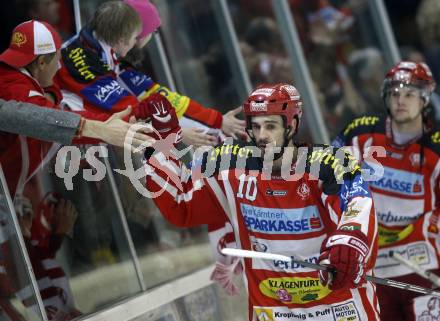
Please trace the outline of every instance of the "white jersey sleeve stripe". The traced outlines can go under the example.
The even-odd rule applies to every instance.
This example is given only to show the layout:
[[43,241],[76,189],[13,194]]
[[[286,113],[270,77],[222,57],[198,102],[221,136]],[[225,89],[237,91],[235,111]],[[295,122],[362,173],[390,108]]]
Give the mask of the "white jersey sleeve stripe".
[[230,212],[229,210],[229,212],[231,216],[230,218],[234,231],[235,239],[237,243],[237,248],[242,248],[240,234],[239,226],[238,225],[237,210],[235,202],[235,196],[233,192],[232,188],[229,182],[229,178],[228,175],[229,171],[221,171],[220,173],[226,194],[226,198],[229,205]]
[[177,189],[171,185],[161,177],[155,173],[151,173],[153,174],[150,174],[152,180],[158,185],[163,187],[169,194],[175,198],[177,197]]

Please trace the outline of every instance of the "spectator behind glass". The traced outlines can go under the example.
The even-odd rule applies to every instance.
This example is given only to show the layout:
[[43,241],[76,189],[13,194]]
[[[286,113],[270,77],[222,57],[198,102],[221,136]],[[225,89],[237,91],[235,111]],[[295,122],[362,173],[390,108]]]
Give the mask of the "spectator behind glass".
[[355,51],[349,56],[348,63],[348,70],[354,86],[361,97],[365,102],[372,113],[384,113],[382,98],[377,94],[377,88],[380,88],[383,78],[384,62],[380,51],[374,48],[366,48]]
[[[52,26],[47,23],[32,20],[18,25],[14,30],[9,49],[0,55],[0,98],[32,103],[47,108],[59,108],[58,104],[61,99],[61,91],[52,83],[53,76],[57,71],[60,55],[61,39]],[[57,150],[58,146],[36,139],[0,132],[0,161],[4,170],[8,187],[15,202],[19,205],[25,186],[44,164],[51,159]],[[98,143],[98,140],[77,138],[74,143]],[[87,132],[87,122],[82,122],[77,134]],[[92,114],[99,118],[106,119],[110,116],[108,114]]]
[[[6,100],[13,99],[19,101],[28,102],[45,107],[55,108],[61,95],[58,89],[52,84],[52,79],[57,69],[60,52],[61,41],[59,36],[52,26],[44,22],[28,21],[17,26],[14,30],[9,49],[0,54],[0,97]],[[50,149],[51,144],[33,139],[21,139],[16,135],[8,135],[2,134],[0,158],[9,188],[13,197],[16,192],[20,193],[24,186],[25,179],[34,172]],[[22,150],[27,150],[30,162],[22,164]]]
[[[431,68],[433,75],[437,82],[440,82],[440,64],[439,60],[440,54],[440,22],[438,18],[440,13],[440,2],[435,0],[422,0],[416,14],[416,20],[419,33],[418,34],[418,38],[422,44],[421,49],[426,58],[426,62]],[[439,88],[435,91],[440,94]]]
[[138,14],[141,20],[142,24],[141,32],[138,34],[136,45],[138,48],[142,48],[151,40],[153,33],[157,31],[161,24],[161,20],[157,8],[148,0],[125,0],[124,2],[133,8]]
[[56,0],[25,0],[23,5],[27,6],[27,11],[30,18],[39,20],[44,21],[54,26],[58,23],[60,19],[59,13],[60,3]]
[[[61,100],[61,93],[58,87],[53,84],[53,76],[57,71],[60,55],[61,39],[52,26],[46,23],[32,20],[22,23],[15,28],[11,39],[10,47],[0,55],[0,98],[7,100],[13,100],[30,103],[49,108],[59,108],[58,104]],[[26,181],[42,162],[53,144],[30,138],[20,138],[16,135],[0,132],[0,158],[11,194],[20,193]],[[99,114],[81,113],[81,115],[107,121],[109,115],[103,113]],[[76,137],[73,143],[92,142],[99,142],[98,140]],[[78,131],[79,135],[85,130],[84,126],[93,126],[97,124],[83,122]],[[22,161],[23,151],[28,151],[25,159],[29,159],[29,163]],[[108,125],[117,118],[109,119]],[[85,131],[89,133],[90,128]]]
[[307,58],[311,73],[320,91],[324,94],[326,110],[324,112],[324,117],[330,131],[334,130],[340,122],[345,122],[352,118],[365,112],[368,105],[353,83],[348,63],[349,55],[357,50],[358,40],[353,34],[357,26],[357,19],[349,8],[348,2],[345,6],[337,7],[326,1],[314,1],[314,5],[301,4],[304,10],[304,17],[307,24],[307,31],[308,49]]
[[[152,33],[156,31],[161,23],[158,11],[154,5],[147,0],[125,0],[125,2],[134,8],[138,13],[142,21],[142,30],[138,38],[134,51],[141,49],[151,40]],[[202,145],[211,145],[217,141],[213,135],[219,132],[208,130],[209,127],[216,128],[215,126],[204,121],[203,117],[199,119],[188,113],[188,115],[183,115],[197,122],[191,122],[187,126],[185,121],[183,124],[186,127],[182,129],[184,142],[189,145],[193,145],[197,146]],[[241,110],[241,108],[237,108],[228,112],[224,115],[220,129],[228,136],[236,137],[245,135],[244,128],[244,122],[235,117]],[[197,104],[194,100],[190,99],[190,107]],[[208,133],[214,133],[211,135]]]
[[0,37],[0,52],[4,51],[9,46],[10,35],[15,26],[25,21],[32,20],[44,21],[52,25],[60,34],[63,39],[65,39],[75,33],[74,17],[72,1],[70,0],[13,0],[9,1],[3,1],[0,5],[0,30],[2,30]]
[[245,40],[247,45],[254,49],[251,55],[248,50],[244,50],[244,55],[251,74],[252,83],[254,86],[259,83],[288,82],[292,82],[292,77],[290,61],[284,53],[284,49],[281,42],[281,36],[273,18],[265,17],[257,17],[251,21],[245,33]]
[[[101,5],[88,25],[84,27],[78,35],[68,41],[67,45],[62,51],[62,68],[57,74],[57,82],[63,90],[64,100],[69,107],[76,110],[86,109],[92,111],[102,111],[109,113],[125,109],[130,103],[135,109],[138,103],[146,99],[153,93],[158,92],[166,96],[173,105],[179,118],[184,115],[191,119],[213,128],[224,128],[225,133],[240,129],[241,122],[230,116],[223,119],[222,115],[216,110],[204,107],[190,98],[171,91],[165,87],[153,82],[151,78],[141,73],[128,65],[120,63],[119,59],[124,57],[137,41],[139,46],[145,45],[151,37],[152,29],[145,31],[142,27],[142,23],[137,13],[131,6],[119,1],[110,1]],[[146,14],[156,16],[156,24],[149,25],[149,28],[157,27],[158,19],[157,10],[150,4]],[[213,144],[213,141],[208,140],[208,144]],[[146,34],[142,39],[138,37]]]
[[66,39],[74,34],[75,32],[73,5],[72,1],[68,0],[23,0],[23,5],[25,9],[26,16],[24,20],[28,20],[32,19],[37,20],[44,21],[52,25],[61,35],[62,39]]
[[[141,21],[136,11],[126,4],[120,1],[112,1],[103,4],[96,11],[91,21],[81,30],[79,34],[70,39],[62,51],[62,66],[57,75],[57,82],[62,88],[64,97],[63,102],[68,109],[79,111],[87,111],[92,114],[104,113],[110,115],[116,112],[125,110],[131,105],[136,113],[143,109],[136,97],[143,92],[146,100],[150,95],[147,91],[152,82],[143,75],[138,75],[122,69],[118,57],[124,57],[130,49],[134,46],[141,31]],[[75,193],[66,192],[65,196],[77,203],[80,214],[78,221],[77,235],[73,243],[75,252],[81,257],[80,263],[85,264],[84,268],[89,269],[90,262],[94,265],[113,263],[117,260],[116,253],[112,247],[113,238],[111,216],[114,211],[114,205],[107,200],[111,192],[107,181],[103,183],[91,183],[84,180],[80,177],[74,177]],[[81,165],[87,167],[87,162]]]
[[[54,321],[68,321],[82,314],[77,308],[76,310],[69,282],[64,271],[55,258],[57,252],[60,248],[65,236],[71,237],[77,214],[76,210],[72,203],[63,199],[58,199],[54,193],[48,193],[41,201],[36,210],[36,214],[29,199],[23,197],[17,210],[19,224],[37,281],[44,306],[49,320]],[[38,314],[38,306],[35,304],[28,307],[29,301],[26,297],[21,297],[25,305]]]

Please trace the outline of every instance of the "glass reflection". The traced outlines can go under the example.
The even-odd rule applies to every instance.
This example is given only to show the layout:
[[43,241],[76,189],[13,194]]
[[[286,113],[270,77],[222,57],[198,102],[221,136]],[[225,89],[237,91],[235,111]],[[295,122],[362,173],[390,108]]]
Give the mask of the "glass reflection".
[[[209,264],[212,260],[208,239],[205,227],[179,228],[168,223],[163,217],[152,199],[144,197],[133,186],[127,177],[117,174],[115,177],[126,216],[129,229],[138,256],[146,287],[150,288],[185,275]],[[122,151],[114,148],[110,154],[113,168],[125,168]],[[133,157],[134,167],[139,169],[142,165],[141,158]]]
[[0,294],[0,320],[44,320],[38,307],[37,300],[31,282],[23,255],[23,250],[20,246],[16,230],[13,221],[13,213],[7,202],[6,195],[6,189],[4,188],[3,173],[0,166]]
[[[54,170],[56,159],[62,169],[73,162],[73,155],[66,159],[47,156],[42,163],[42,167],[35,171],[15,189],[14,206],[35,277],[38,283],[41,297],[49,320],[70,320],[85,313],[94,312],[103,306],[139,292],[140,287],[130,253],[127,239],[123,231],[116,205],[107,177],[97,182],[89,182],[83,177],[87,169],[93,172],[94,168],[85,160],[77,160],[79,165],[78,174],[73,177],[73,189],[68,190],[64,184],[64,180],[56,175]],[[29,288],[20,292],[26,305],[36,309],[35,304],[30,305],[32,297]],[[78,147],[74,147],[78,152],[78,157],[82,157]],[[53,151],[57,152],[58,146],[53,145]]]
[[77,213],[77,218],[73,228],[71,237],[67,239],[59,257],[68,271],[72,286],[72,292],[78,307],[84,313],[93,312],[104,306],[137,293],[141,290],[130,253],[128,241],[124,233],[116,204],[107,175],[102,180],[95,182],[84,179],[83,175],[86,170],[96,170],[93,166],[83,159],[80,163],[80,169],[78,173],[73,179],[73,190],[67,190],[62,179],[53,174],[52,170],[48,170],[50,176],[46,178],[46,188],[55,191],[60,198],[68,200],[75,206]]

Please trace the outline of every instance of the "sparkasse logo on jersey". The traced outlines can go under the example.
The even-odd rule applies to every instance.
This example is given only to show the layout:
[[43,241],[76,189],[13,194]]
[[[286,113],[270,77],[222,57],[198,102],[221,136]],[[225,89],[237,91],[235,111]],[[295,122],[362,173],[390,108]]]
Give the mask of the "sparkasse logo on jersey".
[[423,175],[406,171],[394,169],[384,166],[384,172],[383,176],[379,179],[375,181],[371,181],[370,184],[373,187],[382,190],[407,195],[416,196],[420,196],[424,194],[424,179]]
[[252,231],[273,234],[301,234],[323,230],[323,225],[316,206],[310,206],[303,208],[283,209],[258,207],[246,204],[240,204],[241,210],[244,217],[247,228]]

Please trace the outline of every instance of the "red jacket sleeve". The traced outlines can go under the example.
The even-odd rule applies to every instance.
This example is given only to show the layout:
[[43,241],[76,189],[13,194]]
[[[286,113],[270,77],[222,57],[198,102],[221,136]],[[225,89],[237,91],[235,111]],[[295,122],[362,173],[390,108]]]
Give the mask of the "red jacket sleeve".
[[146,167],[147,173],[146,187],[162,214],[170,223],[182,227],[188,227],[203,224],[223,224],[227,219],[226,213],[212,189],[211,184],[216,184],[216,178],[212,177],[208,178],[196,178],[191,176],[191,172],[184,164],[179,161],[169,160],[164,159],[163,154],[157,154],[149,159]]
[[210,127],[220,129],[222,125],[222,118],[223,120],[222,114],[218,111],[211,108],[204,107],[199,103],[192,99],[191,98],[189,104],[184,116],[191,119],[202,123]]

